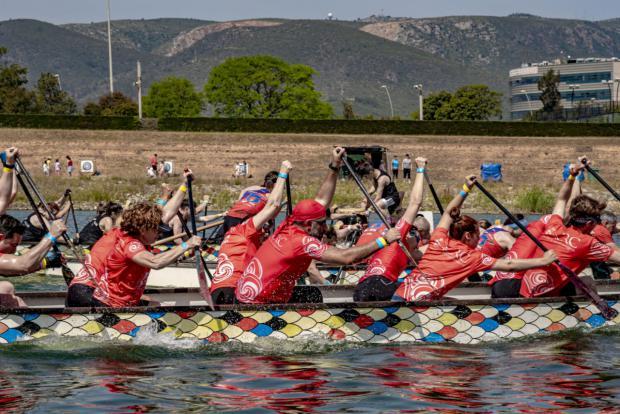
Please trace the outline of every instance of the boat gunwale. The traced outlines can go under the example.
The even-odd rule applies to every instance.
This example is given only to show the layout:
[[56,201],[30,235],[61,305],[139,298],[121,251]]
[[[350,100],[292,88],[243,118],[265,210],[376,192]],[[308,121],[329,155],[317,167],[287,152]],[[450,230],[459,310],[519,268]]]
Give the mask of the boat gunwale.
[[[147,306],[116,308],[79,307],[71,308],[46,307],[34,308],[0,308],[0,315],[13,314],[91,314],[142,313],[179,312],[195,311],[200,312],[220,312],[235,311],[240,312],[277,311],[349,309],[374,308],[378,309],[393,308],[422,308],[460,306],[528,305],[569,303],[582,302],[590,302],[586,296],[572,296],[570,297],[517,298],[482,299],[474,300],[453,299],[449,298],[431,301],[397,302],[352,302],[330,303],[301,303],[217,305],[212,309],[205,305],[195,306]],[[620,301],[620,293],[611,295],[600,295],[605,301]],[[50,292],[54,293],[65,293],[63,292]]]

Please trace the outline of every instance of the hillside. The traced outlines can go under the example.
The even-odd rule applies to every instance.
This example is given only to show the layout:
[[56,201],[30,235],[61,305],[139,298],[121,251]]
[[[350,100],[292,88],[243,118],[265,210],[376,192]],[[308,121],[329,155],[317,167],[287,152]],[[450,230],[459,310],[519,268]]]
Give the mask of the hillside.
[[458,63],[486,67],[499,75],[507,76],[507,69],[518,67],[524,62],[536,62],[570,55],[574,57],[608,57],[620,55],[620,19],[597,22],[543,18],[535,16],[519,14],[505,17],[471,16],[461,16],[404,20],[370,23],[360,29],[364,31],[406,45],[425,50],[433,54]]
[[[318,71],[316,82],[325,99],[340,112],[342,99],[354,99],[354,112],[363,115],[385,116],[389,114],[389,103],[381,84],[390,87],[396,115],[407,116],[417,108],[417,94],[412,85],[423,82],[427,93],[443,89],[452,90],[465,84],[484,83],[507,95],[507,71],[526,61],[541,61],[569,55],[576,57],[601,57],[620,56],[620,18],[598,22],[552,19],[520,14],[505,17],[461,16],[417,19],[374,16],[356,22],[344,21],[262,19],[228,22],[213,22],[191,19],[122,20],[112,21],[115,83],[118,90],[134,96],[135,63],[139,58],[143,64],[143,80],[147,89],[152,82],[171,75],[188,77],[201,90],[211,68],[230,57],[257,54],[271,54],[291,62],[310,65]],[[0,44],[9,48],[8,60],[29,67],[33,82],[43,71],[61,74],[63,87],[83,103],[107,92],[107,36],[105,23],[56,25],[32,20],[0,21]]]

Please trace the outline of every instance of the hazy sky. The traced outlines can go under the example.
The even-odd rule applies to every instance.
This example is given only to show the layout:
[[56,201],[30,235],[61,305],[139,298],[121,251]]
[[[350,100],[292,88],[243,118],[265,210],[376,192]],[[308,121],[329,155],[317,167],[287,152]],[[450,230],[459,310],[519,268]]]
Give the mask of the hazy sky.
[[[380,13],[393,16],[420,17],[456,15],[504,15],[520,12],[552,17],[598,20],[620,17],[620,0],[434,0],[430,1],[412,0],[230,0],[223,1],[206,0],[111,0],[112,19],[172,17],[189,17],[207,20],[230,20],[257,17],[270,17],[322,19],[331,11],[337,18],[350,20]],[[105,19],[105,0],[0,0],[0,20],[23,18],[31,18],[56,23],[101,21]]]

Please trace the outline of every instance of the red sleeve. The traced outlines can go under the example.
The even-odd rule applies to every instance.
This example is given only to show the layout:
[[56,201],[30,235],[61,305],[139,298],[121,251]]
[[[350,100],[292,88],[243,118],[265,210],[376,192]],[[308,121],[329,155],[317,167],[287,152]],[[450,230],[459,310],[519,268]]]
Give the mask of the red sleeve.
[[403,218],[401,218],[396,225],[396,228],[400,231],[401,239],[402,241],[406,240],[409,232],[413,226],[412,224],[408,222]]
[[448,238],[448,230],[443,228],[436,228],[431,235],[431,237],[430,241],[433,241],[439,239]]
[[497,259],[490,256],[477,250],[473,250],[470,257],[471,262],[467,264],[470,265],[471,274],[478,272],[489,270],[495,266]]
[[123,252],[124,256],[129,259],[131,259],[139,253],[140,253],[147,250],[146,249],[144,245],[140,242],[138,240],[132,239],[127,242],[124,247]]
[[324,252],[328,249],[328,245],[324,244],[316,238],[309,236],[304,236],[303,238],[295,240],[299,248],[297,253],[304,258],[315,259],[319,260]]
[[594,228],[592,232],[592,236],[598,240],[600,242],[604,244],[614,243],[613,237],[612,236],[608,229],[603,226],[599,224]]
[[585,256],[586,259],[591,261],[606,262],[613,253],[613,249],[605,244],[604,244],[593,238],[592,239],[592,243],[590,244]]

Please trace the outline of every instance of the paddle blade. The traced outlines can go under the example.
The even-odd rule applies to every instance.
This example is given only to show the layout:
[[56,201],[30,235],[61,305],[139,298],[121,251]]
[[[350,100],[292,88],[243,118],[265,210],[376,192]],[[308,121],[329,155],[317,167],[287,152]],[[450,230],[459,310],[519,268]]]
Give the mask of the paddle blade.
[[[201,295],[208,305],[213,311],[214,307],[214,303],[210,291],[210,283],[206,275],[206,271],[201,262],[200,258],[198,256],[196,266],[199,284],[199,288]],[[197,252],[196,254],[198,255],[201,253]]]
[[66,265],[63,264],[61,267],[62,275],[68,287],[71,283],[75,276],[71,269]]

